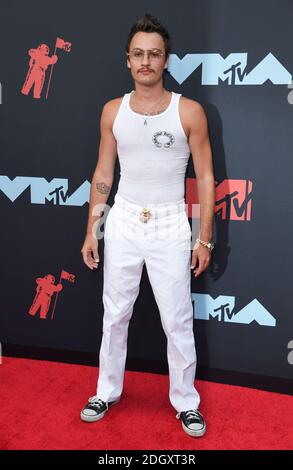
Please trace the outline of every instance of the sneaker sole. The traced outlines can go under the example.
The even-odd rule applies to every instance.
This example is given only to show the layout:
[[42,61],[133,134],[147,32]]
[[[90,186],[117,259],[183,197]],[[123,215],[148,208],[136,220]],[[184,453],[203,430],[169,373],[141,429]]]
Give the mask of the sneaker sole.
[[121,398],[121,396],[119,399],[113,402],[108,406],[108,410],[107,409],[102,413],[98,415],[87,415],[83,414],[83,409],[80,413],[80,417],[82,421],[89,422],[95,422],[103,418],[109,409],[112,406],[120,402]]
[[185,432],[189,435],[193,437],[201,437],[205,434],[206,430],[206,426],[204,426],[204,428],[200,430],[192,430],[185,426],[183,422],[182,423],[182,427]]

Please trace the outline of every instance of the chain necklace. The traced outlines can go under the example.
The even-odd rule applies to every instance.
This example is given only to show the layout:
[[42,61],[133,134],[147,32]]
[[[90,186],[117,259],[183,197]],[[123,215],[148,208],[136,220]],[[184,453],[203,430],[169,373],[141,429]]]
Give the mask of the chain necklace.
[[[156,106],[160,103],[165,95],[165,90],[164,90],[162,95],[161,97],[155,104],[151,109],[150,112],[146,112],[148,111],[141,113],[145,116],[144,119],[144,125],[147,125],[147,116],[151,115],[151,112],[154,108]],[[155,114],[159,114],[158,110]],[[133,94],[134,96],[135,94],[135,90]]]

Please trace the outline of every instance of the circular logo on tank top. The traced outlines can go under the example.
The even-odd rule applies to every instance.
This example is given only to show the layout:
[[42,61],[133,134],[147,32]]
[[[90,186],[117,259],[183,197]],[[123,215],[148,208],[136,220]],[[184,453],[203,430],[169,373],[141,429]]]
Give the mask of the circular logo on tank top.
[[154,134],[152,138],[153,143],[159,148],[170,148],[173,144],[175,140],[175,137],[170,132],[164,131],[159,131]]

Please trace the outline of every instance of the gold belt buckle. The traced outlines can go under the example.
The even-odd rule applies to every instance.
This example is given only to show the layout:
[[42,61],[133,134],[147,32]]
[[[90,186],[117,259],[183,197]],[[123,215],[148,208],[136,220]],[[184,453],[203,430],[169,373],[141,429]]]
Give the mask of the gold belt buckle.
[[142,221],[144,223],[148,222],[148,221],[150,218],[152,214],[151,213],[149,209],[145,208],[144,207],[140,214],[140,221]]

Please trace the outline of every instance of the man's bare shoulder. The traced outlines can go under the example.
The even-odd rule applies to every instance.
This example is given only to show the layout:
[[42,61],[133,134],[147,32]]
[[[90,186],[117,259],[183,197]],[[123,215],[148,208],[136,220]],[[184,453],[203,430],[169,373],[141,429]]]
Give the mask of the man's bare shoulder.
[[110,100],[104,103],[102,111],[102,121],[106,122],[111,128],[112,126],[114,121],[121,103],[122,102],[123,96],[122,97],[118,97]]
[[195,114],[193,113],[200,114],[204,112],[203,106],[197,101],[193,99],[188,98],[182,95],[180,99],[180,105],[183,111],[185,112]]
[[104,103],[104,108],[106,112],[113,112],[117,111],[122,101],[123,97],[123,96],[115,98],[114,98]]
[[201,127],[206,125],[206,115],[203,106],[196,100],[181,96],[180,99],[180,115],[182,119],[183,126],[185,127],[186,131],[189,135],[191,129],[196,127],[197,128]]

